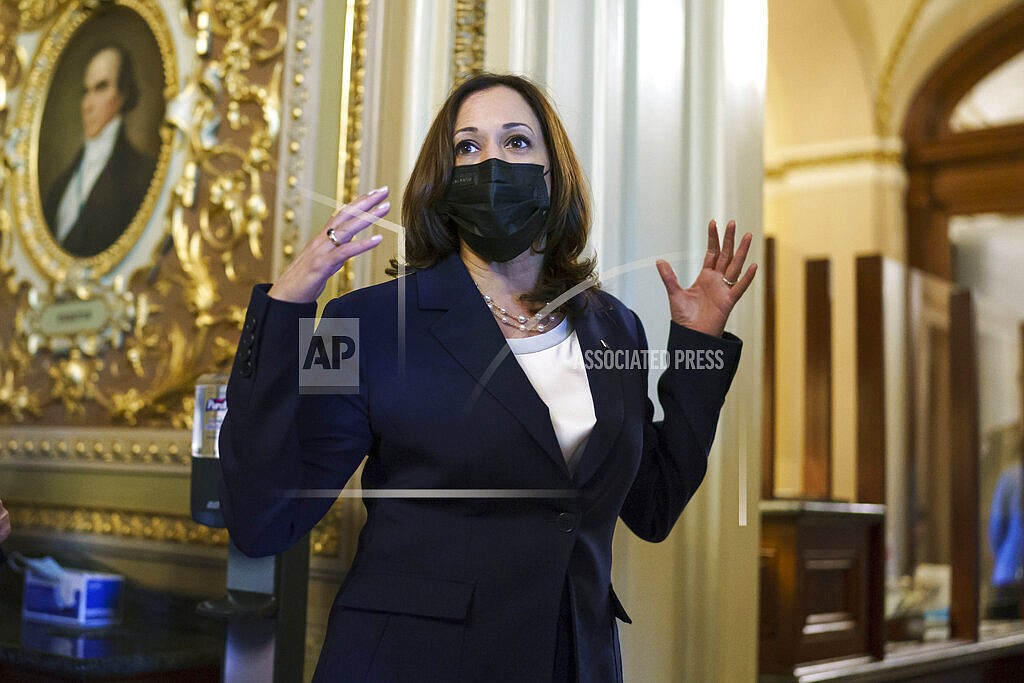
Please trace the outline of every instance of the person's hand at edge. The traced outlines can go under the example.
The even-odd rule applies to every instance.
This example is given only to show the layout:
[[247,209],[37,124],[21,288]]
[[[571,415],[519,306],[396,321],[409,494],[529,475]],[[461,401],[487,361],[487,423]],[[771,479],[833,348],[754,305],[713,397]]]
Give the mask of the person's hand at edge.
[[390,191],[386,186],[371,191],[338,210],[327,222],[324,229],[314,236],[276,280],[268,293],[271,298],[294,303],[309,303],[315,301],[324,290],[329,279],[352,257],[369,250],[380,244],[383,236],[375,235],[365,239],[353,240],[356,235],[390,210],[390,202],[385,201]]
[[736,224],[730,220],[726,227],[724,239],[720,247],[716,221],[712,220],[708,226],[708,245],[702,269],[690,288],[683,288],[670,264],[662,260],[657,261],[657,267],[668,294],[671,319],[679,325],[717,337],[722,335],[731,311],[753,281],[757,268],[756,264],[751,264],[744,273],[743,268],[752,240],[752,235],[746,232],[734,254]]
[[0,543],[4,542],[9,536],[12,530],[9,513],[3,506],[2,500],[0,500]]

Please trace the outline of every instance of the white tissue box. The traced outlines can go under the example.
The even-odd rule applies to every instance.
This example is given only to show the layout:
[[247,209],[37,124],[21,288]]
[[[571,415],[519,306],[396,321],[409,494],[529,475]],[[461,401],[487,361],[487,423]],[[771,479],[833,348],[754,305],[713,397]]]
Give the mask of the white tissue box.
[[65,570],[59,578],[51,578],[29,570],[25,574],[23,606],[23,618],[32,620],[81,627],[91,627],[112,625],[120,622],[124,580],[122,575],[71,570]]

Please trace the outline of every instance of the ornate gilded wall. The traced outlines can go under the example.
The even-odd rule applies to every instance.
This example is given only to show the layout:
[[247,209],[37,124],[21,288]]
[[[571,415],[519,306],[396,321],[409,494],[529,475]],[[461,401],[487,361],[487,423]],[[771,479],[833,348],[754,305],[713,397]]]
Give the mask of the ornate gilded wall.
[[[0,489],[20,536],[74,532],[77,540],[100,537],[217,547],[227,542],[224,532],[195,525],[187,514],[193,391],[200,374],[227,372],[252,284],[268,280],[291,257],[309,212],[310,169],[304,165],[314,144],[320,66],[311,54],[323,9],[317,1],[231,0],[4,0],[0,7],[0,282],[0,327]],[[119,237],[96,253],[77,253],[62,246],[43,209],[56,175],[73,163],[82,144],[80,97],[86,55],[109,43],[118,43],[133,60],[140,104],[122,117],[127,138],[155,160],[147,192]],[[338,554],[336,523],[317,529],[315,552]],[[365,25],[366,1],[349,3]],[[349,157],[358,173],[358,146]],[[358,108],[359,93],[347,100]]]

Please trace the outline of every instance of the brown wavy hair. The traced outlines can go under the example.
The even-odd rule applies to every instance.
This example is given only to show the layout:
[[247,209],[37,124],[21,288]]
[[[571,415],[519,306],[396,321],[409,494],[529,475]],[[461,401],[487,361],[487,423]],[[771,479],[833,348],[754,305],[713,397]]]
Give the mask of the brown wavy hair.
[[[526,100],[538,118],[549,154],[551,178],[551,197],[540,247],[533,245],[535,252],[544,254],[543,264],[535,289],[521,297],[534,311],[579,283],[594,276],[596,259],[582,256],[590,230],[590,203],[586,179],[568,136],[554,108],[538,85],[523,77],[515,75],[484,73],[467,79],[451,92],[437,114],[426,136],[403,196],[402,220],[405,226],[405,253],[406,267],[417,269],[430,267],[458,248],[460,242],[456,229],[441,218],[436,209],[446,192],[455,164],[453,141],[454,128],[459,109],[467,97],[475,93],[502,86],[515,90]],[[393,262],[392,275],[397,270]]]

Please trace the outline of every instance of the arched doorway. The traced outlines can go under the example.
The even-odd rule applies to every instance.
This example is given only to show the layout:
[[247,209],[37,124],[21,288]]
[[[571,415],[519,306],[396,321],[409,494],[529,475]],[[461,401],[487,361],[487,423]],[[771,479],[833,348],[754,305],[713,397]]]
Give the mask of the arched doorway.
[[1018,5],[980,30],[959,47],[932,74],[915,97],[908,111],[903,131],[908,187],[907,197],[908,261],[910,265],[948,280],[954,277],[949,226],[951,216],[996,212],[1024,213],[1024,121],[1000,125],[959,127],[953,114],[975,86],[1024,51],[1024,5]]
[[[970,360],[974,367],[969,386],[950,381],[949,335],[963,331],[950,326],[945,302],[934,296],[931,311],[923,304],[928,322],[914,321],[910,335],[914,348],[908,358],[911,445],[908,454],[908,498],[914,505],[909,514],[907,536],[919,545],[908,553],[913,562],[950,562],[951,547],[961,541],[951,529],[950,514],[942,510],[969,502],[977,507],[978,562],[982,617],[996,595],[997,548],[988,546],[990,521],[994,520],[997,482],[1011,464],[1020,461],[1021,425],[1024,403],[1019,385],[1024,309],[1020,294],[1024,289],[1024,3],[1018,3],[963,42],[930,75],[910,105],[903,131],[907,177],[907,261],[915,269],[970,290],[973,302]],[[967,458],[977,467],[978,490],[960,498],[949,494],[949,480]],[[969,453],[954,450],[949,444],[969,428],[979,435]],[[968,425],[959,424],[949,406],[960,399],[971,401]],[[1016,541],[1024,551],[1024,538]]]

